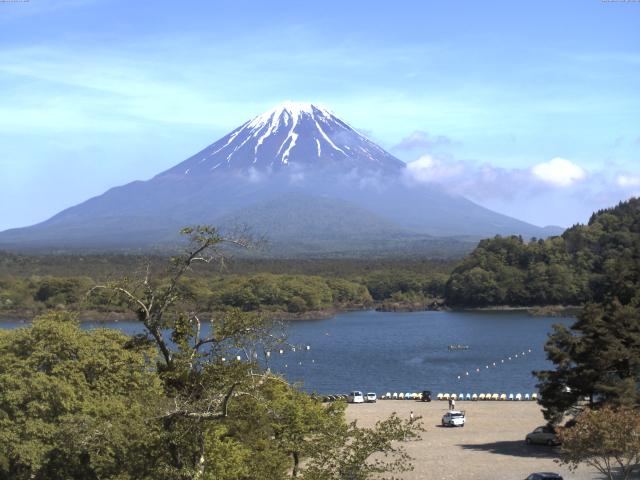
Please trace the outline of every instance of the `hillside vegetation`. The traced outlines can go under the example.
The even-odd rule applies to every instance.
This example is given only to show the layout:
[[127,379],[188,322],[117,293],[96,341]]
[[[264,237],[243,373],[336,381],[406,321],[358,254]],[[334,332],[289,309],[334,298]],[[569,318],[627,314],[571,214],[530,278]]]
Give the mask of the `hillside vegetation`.
[[[322,316],[336,311],[376,307],[383,308],[422,308],[434,298],[442,298],[445,286],[452,263],[437,261],[394,262],[332,261],[241,261],[230,265],[225,272],[210,267],[186,277],[181,284],[182,290],[210,312],[237,308],[243,311],[260,311],[276,317],[289,318],[311,314]],[[94,285],[111,281],[121,276],[120,271],[139,263],[136,271],[145,272],[144,258],[138,257],[113,256],[113,262],[108,262],[109,256],[84,256],[36,257],[5,255],[0,257],[0,315],[30,318],[51,308],[83,312],[83,317],[97,318],[125,312],[105,299],[95,296],[88,300],[85,293]],[[162,279],[161,258],[152,258],[148,269]]]
[[453,270],[446,287],[446,303],[451,306],[478,307],[501,305],[530,306],[560,304],[569,305],[580,305],[588,301],[602,302],[609,292],[616,292],[621,301],[627,301],[635,292],[640,264],[640,199],[635,198],[609,209],[602,210],[593,214],[587,225],[575,225],[560,236],[526,242],[520,237],[498,237],[481,241],[475,250]]

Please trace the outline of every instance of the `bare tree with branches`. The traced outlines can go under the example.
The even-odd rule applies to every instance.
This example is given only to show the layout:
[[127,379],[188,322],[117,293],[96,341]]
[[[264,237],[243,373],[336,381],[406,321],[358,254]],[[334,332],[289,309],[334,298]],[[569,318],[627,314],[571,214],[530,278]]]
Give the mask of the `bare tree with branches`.
[[[234,310],[203,317],[188,290],[188,273],[199,263],[224,262],[225,256],[223,248],[226,244],[248,249],[252,244],[246,236],[226,237],[211,226],[197,226],[183,229],[181,233],[189,237],[188,246],[182,254],[171,258],[165,273],[159,278],[152,278],[149,266],[140,279],[126,279],[93,287],[89,294],[108,293],[111,301],[123,304],[133,311],[146,330],[146,334],[137,337],[134,341],[152,341],[159,352],[157,367],[165,386],[168,402],[160,414],[166,433],[166,441],[171,443],[172,458],[170,463],[178,478],[202,478],[204,464],[204,425],[207,421],[224,419],[228,414],[230,401],[241,395],[259,395],[260,387],[270,376],[259,361],[261,354],[281,343],[283,338],[272,333],[270,326],[258,315]],[[183,441],[186,434],[188,441]]]

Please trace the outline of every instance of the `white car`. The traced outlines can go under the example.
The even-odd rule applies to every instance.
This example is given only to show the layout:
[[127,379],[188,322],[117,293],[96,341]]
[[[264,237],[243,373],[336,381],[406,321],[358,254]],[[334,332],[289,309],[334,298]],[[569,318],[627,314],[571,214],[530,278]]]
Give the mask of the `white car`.
[[372,392],[368,392],[366,395],[365,400],[365,402],[370,403],[376,403],[377,399],[377,397],[376,393]]
[[360,391],[353,391],[348,395],[347,400],[348,403],[364,403],[365,401],[363,393]]
[[465,415],[463,411],[449,410],[442,418],[442,426],[448,426],[455,427],[457,426],[464,427],[465,423]]

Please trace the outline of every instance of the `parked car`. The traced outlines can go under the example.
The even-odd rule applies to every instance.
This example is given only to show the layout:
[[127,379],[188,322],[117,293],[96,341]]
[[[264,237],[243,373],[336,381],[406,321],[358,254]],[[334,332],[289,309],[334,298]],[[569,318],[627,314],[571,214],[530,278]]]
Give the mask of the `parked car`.
[[526,444],[541,444],[551,446],[555,446],[560,444],[559,440],[554,429],[548,426],[542,426],[537,428],[532,432],[526,435],[525,440]]
[[421,401],[426,402],[431,402],[432,398],[431,399],[432,395],[431,391],[427,390],[424,390],[422,393]]
[[563,480],[562,476],[558,474],[550,472],[537,472],[539,473],[534,473],[528,476],[525,480]]
[[455,427],[457,426],[464,427],[465,423],[465,416],[464,412],[455,410],[449,410],[442,418],[442,426],[448,426]]
[[352,391],[347,397],[347,402],[350,403],[364,403],[365,401],[363,393],[360,391]]
[[365,400],[365,402],[370,403],[376,403],[377,399],[377,397],[376,393],[372,392],[368,392],[366,395]]

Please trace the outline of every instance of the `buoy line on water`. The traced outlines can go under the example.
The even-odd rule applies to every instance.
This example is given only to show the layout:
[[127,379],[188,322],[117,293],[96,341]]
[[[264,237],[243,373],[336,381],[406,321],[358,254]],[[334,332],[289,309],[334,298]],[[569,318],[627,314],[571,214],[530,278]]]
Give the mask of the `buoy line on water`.
[[[539,399],[538,393],[509,393],[504,392],[500,393],[439,393],[435,396],[435,400],[445,400],[490,401],[534,401]],[[466,371],[464,375],[457,375],[457,380],[461,380],[470,376],[476,374],[507,364],[515,360],[523,358],[532,352],[532,348],[528,348],[519,352],[487,364],[483,368],[477,367]],[[416,400],[421,401],[423,398],[423,393],[415,392],[388,392],[378,397],[382,400]],[[346,394],[337,394],[325,396],[326,401],[331,401],[348,398]]]
[[[524,400],[537,400],[539,397],[537,393],[524,393],[508,394],[504,393],[472,393],[461,394],[438,393],[435,398],[438,400],[468,400],[472,401],[477,400],[513,400],[517,401]],[[483,369],[479,367],[465,371],[464,375],[457,375],[457,381],[469,377],[474,373],[478,374],[483,371],[498,367],[513,360],[525,357],[528,354],[532,353],[532,349],[529,348],[522,351],[493,362],[486,364]],[[274,350],[264,350],[264,357],[267,363],[267,370],[272,371],[268,364],[274,352],[284,357],[285,353],[308,352],[311,350],[311,345],[305,344],[300,345],[287,345],[286,348],[278,348]],[[416,392],[388,392],[378,397],[382,400],[389,400],[393,399],[404,400],[416,400],[421,401],[423,394]],[[332,401],[342,399],[347,399],[347,394],[323,395],[323,401]],[[237,355],[235,361],[242,361],[241,355]],[[297,366],[303,366],[303,361],[297,361]],[[288,369],[288,363],[284,363],[282,367]],[[223,357],[221,362],[226,362],[227,359]],[[257,354],[255,352],[252,357],[257,358]],[[315,359],[311,359],[311,363],[315,364]]]
[[484,367],[484,369],[480,367],[473,369],[465,371],[465,373],[457,376],[457,380],[461,380],[465,378],[470,376],[470,371],[472,375],[475,371],[475,373],[479,373],[485,370],[498,367],[513,360],[524,357],[528,354],[532,353],[532,348],[527,349],[522,351],[515,354],[487,364]]
[[[276,352],[279,356],[283,356],[289,352],[294,353],[305,353],[311,351],[311,345],[307,344],[291,345],[293,344],[278,348],[274,350],[264,350],[264,357],[268,365],[269,359],[273,357]],[[297,365],[302,366],[303,361],[294,361]],[[288,368],[288,363],[284,363],[282,368]],[[310,362],[315,365],[315,359],[311,359]],[[271,370],[268,366],[269,371]]]

